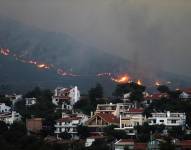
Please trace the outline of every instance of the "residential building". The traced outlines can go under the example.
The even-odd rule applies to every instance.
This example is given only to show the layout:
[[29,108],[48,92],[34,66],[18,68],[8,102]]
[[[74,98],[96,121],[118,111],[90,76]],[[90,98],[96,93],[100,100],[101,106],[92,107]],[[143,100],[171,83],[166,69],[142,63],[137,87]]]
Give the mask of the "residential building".
[[54,90],[54,94],[52,98],[52,103],[56,105],[57,107],[60,103],[62,105],[62,109],[67,109],[71,110],[73,105],[78,101],[80,100],[80,91],[79,91],[77,86],[73,87],[75,88],[68,88],[58,87]]
[[21,120],[22,116],[18,113],[15,111],[11,111],[13,112],[8,112],[0,113],[0,121],[3,121],[7,124],[13,124],[13,123]]
[[36,104],[37,103],[37,99],[33,97],[34,98],[25,98],[26,104],[26,106],[30,106],[29,107]]
[[6,105],[4,104],[6,103],[0,103],[0,113],[9,112],[11,111],[11,107],[10,107]]
[[92,133],[101,133],[103,132],[103,128],[110,125],[114,125],[119,126],[119,119],[115,116],[112,114],[101,113],[97,113],[94,115],[89,119],[88,120],[85,124],[88,128],[89,127]]
[[125,130],[128,135],[130,135],[134,136],[136,133],[135,129],[133,128],[138,125],[142,125],[147,121],[145,116],[143,116],[144,109],[140,108],[129,108],[131,109],[127,109],[120,117],[120,124],[119,128],[116,128],[116,130]]
[[120,114],[124,114],[129,108],[133,108],[136,106],[132,103],[119,103],[115,104],[109,103],[111,104],[98,104],[96,109],[95,113],[98,113],[111,114],[117,117],[121,116],[120,115]]
[[149,125],[162,125],[162,124],[166,126],[185,126],[186,120],[186,114],[184,113],[173,113],[169,111],[165,112],[157,113],[151,113],[152,116],[148,118]]
[[183,100],[187,100],[191,99],[191,94],[187,93],[183,91],[179,96],[180,99]]
[[60,136],[58,135],[64,132],[68,132],[67,133],[71,134],[72,138],[76,139],[77,137],[78,139],[77,131],[77,127],[80,125],[84,124],[84,122],[88,119],[86,115],[78,114],[63,114],[61,119],[59,119],[56,121],[55,128],[56,128],[54,132],[57,136],[58,137]]
[[167,93],[156,93],[150,94],[146,93],[145,95],[144,93],[144,99],[141,103],[145,106],[143,107],[147,107],[154,101],[161,100],[163,98],[169,98],[169,94]]

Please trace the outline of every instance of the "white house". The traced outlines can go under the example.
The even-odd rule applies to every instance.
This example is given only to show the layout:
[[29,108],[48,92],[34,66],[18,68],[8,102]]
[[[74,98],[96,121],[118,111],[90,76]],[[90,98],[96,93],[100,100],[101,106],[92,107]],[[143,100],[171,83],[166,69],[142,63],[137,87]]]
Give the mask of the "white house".
[[20,121],[22,117],[20,114],[15,111],[11,111],[13,112],[8,112],[0,113],[0,120],[5,122],[7,124],[12,124],[17,121]]
[[96,113],[112,114],[117,117],[118,117],[122,114],[126,113],[129,108],[133,108],[136,106],[132,103],[119,103],[115,104],[109,103],[111,104],[98,104],[95,112]]
[[37,100],[37,99],[33,97],[34,98],[25,98],[26,105],[25,103],[26,106],[31,106],[36,104]]
[[148,118],[149,125],[162,125],[162,124],[166,126],[185,126],[186,120],[186,114],[184,113],[172,113],[169,111],[168,111],[164,113],[160,112],[162,113],[152,113],[152,116]]
[[57,135],[58,138],[60,136],[58,135],[64,132],[68,132],[67,133],[71,134],[72,138],[76,139],[77,137],[78,139],[77,132],[77,128],[78,126],[83,124],[84,123],[88,120],[88,117],[86,115],[78,114],[68,115],[70,114],[63,114],[61,119],[57,120],[55,126],[54,125],[55,129],[54,133]]
[[80,91],[79,91],[77,86],[73,87],[75,88],[68,88],[58,87],[54,90],[54,94],[52,98],[52,103],[58,106],[60,104],[62,105],[63,103],[66,104],[62,106],[62,109],[72,109],[72,107],[69,107],[69,105],[72,106],[78,101],[80,100]]
[[133,128],[138,125],[142,125],[147,121],[145,116],[143,116],[144,109],[140,108],[129,108],[131,109],[127,109],[124,113],[120,115],[120,127],[118,128],[114,128],[117,130],[122,130],[126,131],[127,134],[130,135],[134,136],[136,133],[135,129]]
[[179,96],[180,99],[185,100],[191,99],[191,95],[185,92],[182,92]]
[[0,113],[9,112],[11,111],[11,107],[10,107],[6,105],[4,104],[6,103],[0,103]]

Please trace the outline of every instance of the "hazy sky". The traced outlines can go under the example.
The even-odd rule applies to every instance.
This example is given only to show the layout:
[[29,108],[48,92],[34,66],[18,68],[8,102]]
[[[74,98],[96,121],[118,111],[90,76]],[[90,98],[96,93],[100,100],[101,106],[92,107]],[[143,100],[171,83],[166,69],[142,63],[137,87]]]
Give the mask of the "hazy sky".
[[13,18],[27,24],[47,30],[59,32],[65,32],[86,44],[98,47],[99,48],[136,62],[138,66],[143,65],[149,67],[162,68],[170,72],[173,72],[190,76],[191,70],[190,68],[191,62],[191,0],[0,0],[0,14]]

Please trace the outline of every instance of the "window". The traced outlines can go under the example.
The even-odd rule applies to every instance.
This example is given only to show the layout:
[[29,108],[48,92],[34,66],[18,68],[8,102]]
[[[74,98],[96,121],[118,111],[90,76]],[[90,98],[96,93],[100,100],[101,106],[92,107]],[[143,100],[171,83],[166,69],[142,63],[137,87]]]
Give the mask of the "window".
[[172,120],[171,122],[172,124],[176,124],[176,120]]
[[160,120],[161,123],[165,122],[163,121],[165,120]]

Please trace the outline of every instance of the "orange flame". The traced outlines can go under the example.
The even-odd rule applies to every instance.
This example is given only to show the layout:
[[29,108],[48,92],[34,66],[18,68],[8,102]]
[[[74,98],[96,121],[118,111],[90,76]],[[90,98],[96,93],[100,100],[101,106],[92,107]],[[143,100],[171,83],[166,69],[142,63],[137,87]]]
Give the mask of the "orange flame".
[[0,54],[4,55],[5,56],[9,56],[10,52],[10,50],[9,49],[5,49],[1,48],[0,50]]
[[113,81],[117,83],[129,83],[130,81],[130,77],[127,75],[123,75],[123,76],[115,78],[112,78]]
[[49,69],[50,67],[46,64],[38,64],[37,66],[38,68]]
[[156,80],[155,84],[156,86],[160,86],[161,85],[158,80],[157,82]]
[[141,80],[137,80],[137,83],[138,85],[142,85],[142,81]]

